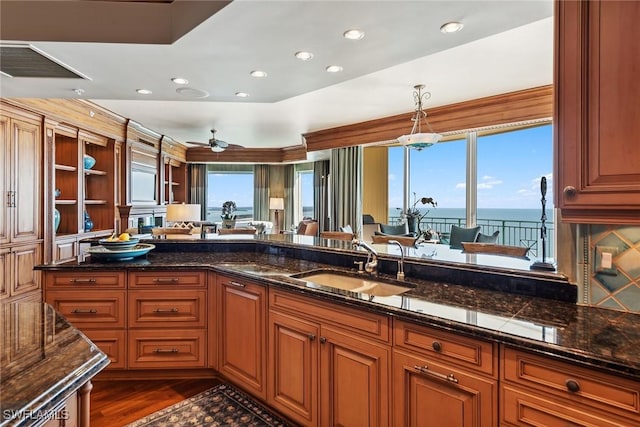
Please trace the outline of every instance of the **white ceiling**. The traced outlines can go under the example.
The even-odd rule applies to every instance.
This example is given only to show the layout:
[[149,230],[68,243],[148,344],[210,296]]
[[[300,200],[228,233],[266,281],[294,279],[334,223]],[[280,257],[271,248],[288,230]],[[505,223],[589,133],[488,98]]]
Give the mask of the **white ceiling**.
[[[12,78],[0,74],[0,93],[3,97],[84,98],[179,141],[208,141],[211,127],[217,129],[216,137],[230,143],[250,147],[281,147],[301,144],[303,133],[407,112],[413,109],[413,85],[423,83],[432,96],[424,105],[427,110],[433,107],[552,83],[553,59],[552,0],[517,1],[269,1],[235,0],[172,44],[152,44],[3,40],[28,43],[91,79]],[[170,77],[187,77],[191,89],[208,93],[209,97],[195,98],[179,94]],[[460,33],[445,35],[438,30],[443,23],[452,20],[462,21],[466,26]],[[343,39],[342,33],[351,27],[366,31],[364,39],[357,41]],[[311,61],[301,62],[292,55],[299,50],[310,50],[315,56]],[[325,66],[333,64],[341,65],[345,71],[335,74],[326,73]],[[248,75],[254,69],[266,70],[268,78],[257,79]],[[153,94],[145,96],[135,93],[138,88],[151,89]],[[250,93],[248,98],[241,99],[233,95],[239,91]],[[77,88],[85,90],[80,97],[72,91]]]

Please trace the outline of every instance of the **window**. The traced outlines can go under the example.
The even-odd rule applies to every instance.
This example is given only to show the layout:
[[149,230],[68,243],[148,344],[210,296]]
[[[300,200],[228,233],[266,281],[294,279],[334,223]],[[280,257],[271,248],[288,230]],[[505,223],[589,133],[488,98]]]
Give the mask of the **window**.
[[295,209],[294,222],[297,223],[306,217],[314,218],[314,184],[313,163],[296,165],[295,170],[294,206]]
[[[553,257],[554,229],[553,225],[552,164],[552,125],[548,122],[508,127],[497,133],[495,129],[465,133],[462,139],[449,140],[419,151],[414,149],[409,150],[409,205],[413,205],[414,197],[433,197],[438,203],[437,209],[418,204],[418,208],[430,210],[421,223],[421,229],[430,228],[441,233],[447,233],[453,224],[465,226],[474,222],[482,227],[481,232],[488,235],[500,230],[498,244],[530,247],[530,256],[539,256],[541,205],[540,180],[543,175],[548,181],[546,198],[547,254]],[[390,222],[399,221],[403,204],[404,147],[389,147],[389,212]]]
[[226,201],[235,201],[237,208],[237,219],[249,219],[253,217],[254,185],[254,177],[253,166],[235,165],[210,165],[207,172],[207,215],[206,220],[209,222],[217,222],[221,220],[221,214],[222,204]]

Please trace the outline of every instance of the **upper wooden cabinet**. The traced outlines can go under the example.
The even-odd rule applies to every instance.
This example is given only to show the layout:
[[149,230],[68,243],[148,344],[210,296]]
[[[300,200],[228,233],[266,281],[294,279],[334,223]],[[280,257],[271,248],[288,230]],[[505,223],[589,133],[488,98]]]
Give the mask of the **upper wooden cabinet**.
[[637,141],[640,136],[640,119],[638,115],[638,103],[640,99],[640,51],[636,41],[640,39],[640,3],[627,1],[556,1],[555,140],[555,204],[562,209],[563,221],[579,223],[640,224],[640,145]]

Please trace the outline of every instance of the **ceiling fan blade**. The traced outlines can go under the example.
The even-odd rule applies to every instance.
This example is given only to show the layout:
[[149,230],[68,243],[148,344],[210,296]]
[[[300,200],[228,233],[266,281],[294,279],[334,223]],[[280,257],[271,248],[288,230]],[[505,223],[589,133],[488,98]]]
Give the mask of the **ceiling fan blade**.
[[215,142],[215,144],[223,148],[226,148],[230,145],[225,141],[216,139]]
[[211,144],[207,142],[188,141],[187,141],[184,143],[189,144],[205,146],[209,146]]

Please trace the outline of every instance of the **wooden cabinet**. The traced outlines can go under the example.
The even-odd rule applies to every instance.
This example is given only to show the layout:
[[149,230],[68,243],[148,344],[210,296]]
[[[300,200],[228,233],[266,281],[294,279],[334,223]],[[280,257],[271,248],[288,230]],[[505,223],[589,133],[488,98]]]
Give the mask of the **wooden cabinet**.
[[627,426],[640,425],[640,389],[637,382],[624,378],[598,372],[578,366],[507,347],[502,351],[501,370],[501,422],[514,426],[535,425],[555,426],[578,425]]
[[111,362],[107,369],[119,369],[126,368],[126,304],[127,300],[126,291],[126,273],[116,271],[110,272],[46,271],[45,276],[45,300],[72,323],[86,334],[109,358]]
[[266,327],[267,309],[267,292],[266,287],[244,279],[240,279],[218,274],[216,283],[218,292],[219,316],[218,367],[220,372],[233,382],[248,390],[253,394],[266,400],[266,393],[267,331]]
[[130,272],[128,279],[129,286],[128,297],[128,367],[138,369],[205,368],[207,363],[206,351],[207,345],[206,327],[207,323],[207,290],[206,271],[175,271],[157,270],[159,271]]
[[393,409],[394,425],[414,426],[429,425],[464,426],[497,426],[498,412],[497,352],[497,346],[491,343],[397,320],[394,325],[394,341],[393,364],[394,392]]
[[163,176],[163,189],[161,202],[165,204],[178,203],[188,203],[187,173],[186,158],[186,147],[177,143],[167,136],[163,135],[160,142],[160,146],[163,168],[162,172]]
[[42,263],[42,234],[40,222],[42,211],[42,143],[41,126],[37,117],[26,115],[3,105],[0,122],[0,190],[2,199],[0,211],[0,256],[1,260],[0,275],[0,299],[28,297],[30,293],[39,293],[41,288],[39,272],[33,272],[33,266]]
[[640,28],[636,24],[640,18],[640,3],[631,1],[556,1],[556,26],[555,125],[555,204],[561,208],[564,221],[583,223],[640,224],[640,144],[636,143],[640,135],[640,121],[637,116],[637,107],[640,96],[640,80],[637,75],[640,62],[636,40],[640,39]]
[[283,413],[303,425],[316,426],[323,425],[384,426],[389,425],[390,350],[389,341],[389,321],[387,317],[322,303],[313,299],[294,295],[280,291],[271,291],[270,295],[269,330],[269,377],[268,402]]

